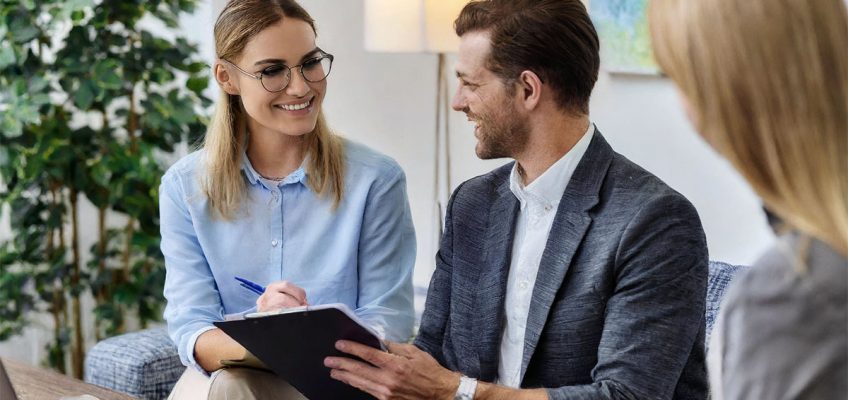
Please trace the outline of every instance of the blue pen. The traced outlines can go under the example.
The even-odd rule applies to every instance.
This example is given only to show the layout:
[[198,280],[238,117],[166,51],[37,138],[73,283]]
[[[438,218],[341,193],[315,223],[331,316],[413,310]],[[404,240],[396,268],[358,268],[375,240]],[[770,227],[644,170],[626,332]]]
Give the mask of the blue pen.
[[264,287],[249,280],[236,276],[235,279],[241,283],[240,287],[241,286],[261,296],[265,291],[265,287]]

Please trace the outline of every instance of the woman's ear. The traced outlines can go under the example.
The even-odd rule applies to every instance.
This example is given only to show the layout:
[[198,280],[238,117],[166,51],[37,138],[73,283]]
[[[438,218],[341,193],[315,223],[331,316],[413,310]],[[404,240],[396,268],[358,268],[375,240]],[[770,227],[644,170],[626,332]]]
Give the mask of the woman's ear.
[[222,89],[227,93],[231,95],[238,95],[240,94],[238,86],[226,67],[227,66],[220,61],[217,61],[214,66],[214,75],[217,82]]
[[541,98],[542,81],[536,73],[529,70],[525,70],[520,74],[518,79],[516,82],[518,95],[520,96],[520,100],[526,110],[529,111],[535,109],[538,105]]

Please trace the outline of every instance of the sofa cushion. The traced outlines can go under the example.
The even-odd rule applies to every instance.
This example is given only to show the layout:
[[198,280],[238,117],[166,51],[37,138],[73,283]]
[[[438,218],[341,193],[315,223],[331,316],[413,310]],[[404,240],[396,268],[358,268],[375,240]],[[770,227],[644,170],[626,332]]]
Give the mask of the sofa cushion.
[[714,261],[710,261],[709,266],[709,273],[706,300],[706,332],[705,345],[708,346],[712,329],[719,312],[722,299],[726,290],[738,272],[745,269],[745,267]]
[[85,381],[91,383],[143,399],[165,399],[185,369],[181,362],[176,348],[164,327],[158,327],[112,337],[99,342],[89,351],[85,361]]

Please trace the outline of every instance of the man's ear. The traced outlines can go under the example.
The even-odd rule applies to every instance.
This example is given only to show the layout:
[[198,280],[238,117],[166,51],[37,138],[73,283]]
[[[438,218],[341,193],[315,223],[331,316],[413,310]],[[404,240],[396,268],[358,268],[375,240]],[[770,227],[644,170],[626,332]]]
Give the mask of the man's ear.
[[529,70],[524,70],[519,76],[516,82],[518,95],[521,96],[519,100],[527,111],[535,109],[538,105],[540,101],[542,93],[542,81],[538,75],[534,72]]
[[219,61],[215,63],[213,72],[216,80],[220,87],[227,93],[231,95],[238,95],[240,94],[238,86],[226,67],[226,65]]

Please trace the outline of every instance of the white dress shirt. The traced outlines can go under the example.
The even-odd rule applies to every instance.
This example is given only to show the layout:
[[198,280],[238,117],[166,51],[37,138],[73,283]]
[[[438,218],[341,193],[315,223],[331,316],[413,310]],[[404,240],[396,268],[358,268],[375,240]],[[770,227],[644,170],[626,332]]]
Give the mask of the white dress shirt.
[[520,211],[517,217],[505,302],[505,321],[500,348],[500,358],[498,370],[498,380],[499,384],[518,389],[522,379],[521,372],[526,327],[532,295],[540,263],[560,200],[578,164],[588,147],[594,132],[594,124],[590,123],[587,130],[575,146],[529,185],[524,187],[517,162],[510,175],[510,189],[520,202]]

